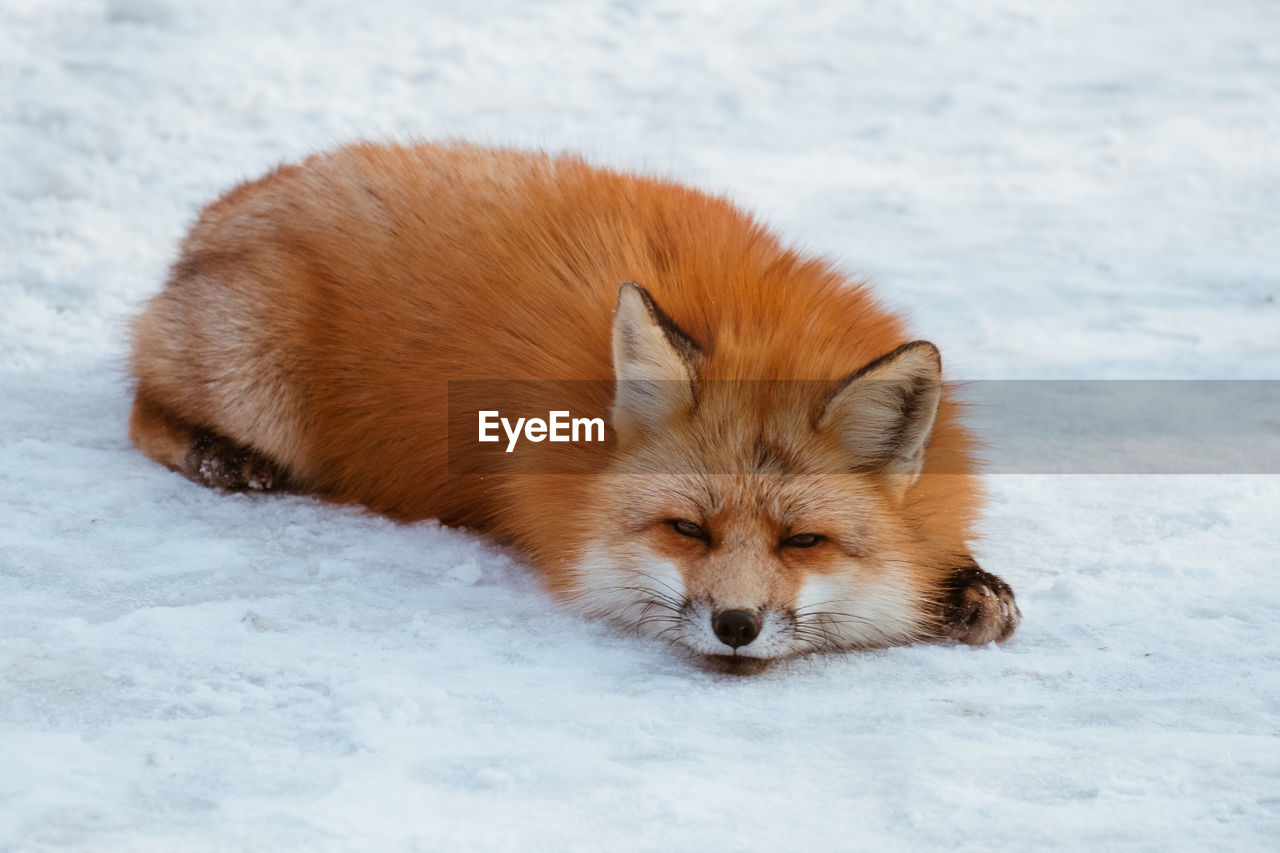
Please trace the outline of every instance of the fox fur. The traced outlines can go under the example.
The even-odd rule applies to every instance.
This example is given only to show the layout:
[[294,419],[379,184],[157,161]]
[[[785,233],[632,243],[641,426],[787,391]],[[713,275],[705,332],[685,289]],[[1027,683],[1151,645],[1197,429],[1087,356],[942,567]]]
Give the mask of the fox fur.
[[[908,336],[902,321],[830,263],[799,254],[729,201],[669,181],[593,167],[578,157],[450,144],[389,145],[362,143],[286,165],[231,190],[203,210],[184,241],[167,283],[134,322],[131,369],[138,382],[129,433],[144,454],[202,484],[231,489],[290,489],[365,507],[399,520],[435,519],[484,531],[523,550],[555,596],[584,612],[612,619],[702,655],[766,660],[814,650],[882,646],[942,637],[978,644],[1008,638],[1020,618],[1011,590],[970,557],[981,499],[972,439],[943,383],[938,349]],[[491,409],[480,380],[566,381],[562,409],[608,417],[609,441],[563,448],[567,468],[533,473],[522,453],[498,454],[486,473],[451,471],[449,413]]]

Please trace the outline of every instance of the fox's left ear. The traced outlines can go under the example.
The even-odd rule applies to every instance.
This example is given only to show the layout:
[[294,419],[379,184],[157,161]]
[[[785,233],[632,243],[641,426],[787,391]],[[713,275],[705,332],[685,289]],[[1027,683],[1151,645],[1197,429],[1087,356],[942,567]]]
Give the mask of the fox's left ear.
[[660,428],[676,415],[687,411],[694,406],[696,373],[703,356],[701,349],[659,306],[647,290],[632,282],[625,282],[619,290],[612,332],[613,356],[616,387],[612,416],[614,428],[624,440],[638,430]]
[[925,446],[934,423],[941,395],[941,357],[937,348],[928,341],[913,341],[875,360],[841,380],[826,401],[819,422],[819,429],[834,430],[852,459],[853,469],[895,475],[891,479],[899,498],[918,477],[923,466]]

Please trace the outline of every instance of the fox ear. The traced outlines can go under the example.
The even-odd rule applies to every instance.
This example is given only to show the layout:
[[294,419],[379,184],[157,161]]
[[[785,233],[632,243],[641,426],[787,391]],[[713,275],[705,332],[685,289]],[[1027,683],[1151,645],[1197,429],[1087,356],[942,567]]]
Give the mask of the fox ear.
[[829,396],[819,419],[819,428],[835,431],[850,456],[854,469],[890,474],[899,498],[918,477],[923,466],[925,446],[934,423],[941,395],[941,357],[936,347],[928,341],[913,341],[875,360],[841,380]]
[[631,281],[620,286],[614,318],[612,338],[613,358],[616,386],[612,415],[614,427],[623,437],[638,429],[659,427],[675,414],[688,410],[694,405],[696,373],[704,355],[698,345],[666,315],[646,290]]

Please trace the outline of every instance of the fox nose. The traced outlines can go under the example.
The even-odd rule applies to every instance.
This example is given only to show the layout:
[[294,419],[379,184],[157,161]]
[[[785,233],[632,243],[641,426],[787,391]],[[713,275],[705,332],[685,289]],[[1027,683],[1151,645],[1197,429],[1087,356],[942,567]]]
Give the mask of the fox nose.
[[735,649],[750,643],[756,638],[760,631],[761,621],[757,615],[745,610],[728,610],[714,615],[712,619],[712,627],[717,637],[725,644]]

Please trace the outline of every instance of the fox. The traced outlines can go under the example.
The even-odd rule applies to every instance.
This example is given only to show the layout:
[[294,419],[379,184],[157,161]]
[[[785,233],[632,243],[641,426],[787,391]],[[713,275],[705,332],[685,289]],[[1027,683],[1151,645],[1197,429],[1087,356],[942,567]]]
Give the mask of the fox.
[[[608,620],[705,662],[762,664],[802,655],[933,641],[981,645],[1008,640],[1022,619],[1012,589],[972,557],[982,500],[978,445],[944,376],[938,347],[908,334],[905,320],[881,304],[868,283],[793,247],[727,198],[668,179],[594,165],[581,155],[450,142],[365,142],[310,156],[233,187],[202,210],[181,243],[165,284],[132,321],[130,439],[147,457],[199,484],[226,491],[289,491],[365,508],[404,523],[427,520],[480,531],[521,553],[549,596],[587,617]],[[607,422],[606,435],[551,446],[536,461],[516,442],[478,446],[499,412],[537,405]],[[496,381],[507,389],[499,405],[489,392]],[[557,388],[550,402],[531,388]]]

